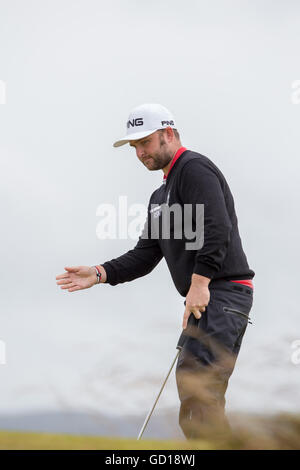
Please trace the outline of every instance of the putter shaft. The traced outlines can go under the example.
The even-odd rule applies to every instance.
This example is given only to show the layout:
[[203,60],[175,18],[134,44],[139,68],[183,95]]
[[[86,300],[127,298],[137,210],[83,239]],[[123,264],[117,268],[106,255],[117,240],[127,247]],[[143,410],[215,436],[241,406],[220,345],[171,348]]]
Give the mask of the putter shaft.
[[137,440],[140,440],[146,427],[149,420],[152,414],[158,400],[167,381],[170,374],[177,359],[181,349],[181,347],[177,347],[178,350],[170,368],[166,377],[164,381],[157,397],[152,407],[147,416],[139,434]]

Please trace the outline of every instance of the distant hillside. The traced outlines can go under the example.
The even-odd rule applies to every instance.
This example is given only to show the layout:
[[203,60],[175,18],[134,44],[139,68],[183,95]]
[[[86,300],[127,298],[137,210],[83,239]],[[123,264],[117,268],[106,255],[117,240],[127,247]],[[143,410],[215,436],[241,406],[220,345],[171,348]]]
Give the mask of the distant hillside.
[[[51,412],[45,411],[20,414],[14,414],[0,415],[0,429],[4,430],[61,433],[66,433],[82,435],[107,436],[113,436],[135,438],[137,437],[146,417],[147,412],[142,416],[118,416],[118,417],[101,414],[65,412]],[[144,434],[145,437],[163,439],[185,439],[178,424],[177,410],[167,410],[153,415],[150,420]]]
[[[14,439],[10,431],[26,431],[26,435],[30,432],[61,434],[55,437],[55,444],[51,436],[49,443],[46,436],[42,442],[38,437],[36,442],[37,446],[57,445],[59,449],[64,445],[70,445],[75,449],[77,445],[90,446],[95,445],[101,448],[108,444],[100,439],[106,436],[113,439],[108,448],[118,448],[118,443],[112,438],[131,439],[131,443],[125,443],[123,448],[132,448],[146,416],[122,416],[118,417],[83,413],[65,412],[59,413],[43,412],[30,414],[0,415],[0,445],[2,449],[6,446],[15,446],[26,445],[21,434]],[[226,442],[205,442],[206,448],[226,448],[277,449],[300,449],[300,416],[289,414],[268,415],[236,414],[228,414],[234,435],[230,439],[226,438]],[[165,440],[172,441],[175,448],[189,446],[177,423],[177,410],[168,409],[153,415],[143,436],[142,440]],[[28,445],[32,447],[35,441],[28,437]],[[67,434],[73,435],[74,439],[68,440]],[[80,435],[83,440],[75,440],[76,435]],[[196,443],[203,449],[203,441]],[[89,436],[97,441],[85,440]]]
[[[300,416],[285,415],[263,417],[251,416],[236,419],[232,435],[228,435],[217,438],[215,434],[211,434],[209,439],[206,434],[202,439],[193,440],[177,439],[168,438],[167,440],[149,438],[149,436],[144,437],[140,440],[111,436],[112,430],[116,431],[117,427],[111,427],[111,432],[106,436],[91,436],[83,435],[79,436],[71,433],[47,433],[41,432],[37,433],[8,431],[0,431],[0,449],[18,449],[22,450],[53,449],[77,450],[110,449],[197,449],[253,449],[261,450],[265,449],[276,450],[300,449]],[[28,418],[28,424],[42,426],[40,419],[45,419],[44,426],[58,425],[58,419],[52,416],[52,422],[47,414],[40,414],[35,423],[33,418]],[[88,425],[88,421],[81,426],[75,421],[80,419],[78,414],[74,420],[73,426],[78,425],[77,430],[82,429]],[[126,424],[120,427],[125,432]],[[70,415],[67,420],[71,426]],[[23,426],[27,423],[25,419]],[[98,426],[98,433],[101,426]]]

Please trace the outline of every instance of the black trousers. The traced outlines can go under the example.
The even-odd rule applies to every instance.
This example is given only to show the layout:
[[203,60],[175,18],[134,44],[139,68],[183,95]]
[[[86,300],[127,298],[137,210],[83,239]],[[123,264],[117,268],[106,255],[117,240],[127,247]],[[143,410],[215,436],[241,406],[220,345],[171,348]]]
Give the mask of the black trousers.
[[176,380],[180,401],[179,424],[184,434],[187,439],[206,437],[211,433],[214,437],[227,435],[231,431],[230,426],[225,414],[225,393],[228,385],[228,381],[234,369],[235,364],[249,320],[249,315],[253,302],[253,289],[241,284],[223,280],[212,280],[209,285],[210,295],[210,301],[199,321],[191,314],[186,328],[179,339],[177,347],[181,349],[176,366]]

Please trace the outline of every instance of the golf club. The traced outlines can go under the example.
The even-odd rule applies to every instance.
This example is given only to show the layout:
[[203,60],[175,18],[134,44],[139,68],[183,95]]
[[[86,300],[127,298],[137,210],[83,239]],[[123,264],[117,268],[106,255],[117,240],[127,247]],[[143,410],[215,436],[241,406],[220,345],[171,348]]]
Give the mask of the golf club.
[[146,418],[138,436],[137,440],[140,440],[149,421],[160,396],[165,385],[177,359],[183,346],[183,344],[186,338],[185,338],[183,333],[182,333],[179,339],[178,343],[176,347],[178,350],[169,370],[167,375],[164,381],[156,399]]

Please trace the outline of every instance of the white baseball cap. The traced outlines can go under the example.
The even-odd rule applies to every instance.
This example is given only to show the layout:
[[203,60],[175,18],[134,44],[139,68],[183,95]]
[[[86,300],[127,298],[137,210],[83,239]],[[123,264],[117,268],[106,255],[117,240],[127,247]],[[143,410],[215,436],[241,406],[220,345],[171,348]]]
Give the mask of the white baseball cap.
[[137,140],[145,137],[160,129],[163,129],[169,127],[176,129],[175,121],[170,111],[160,104],[143,104],[133,109],[129,115],[126,127],[127,129],[127,133],[125,137],[117,141],[113,145],[114,147],[118,147],[127,143],[131,140]]

